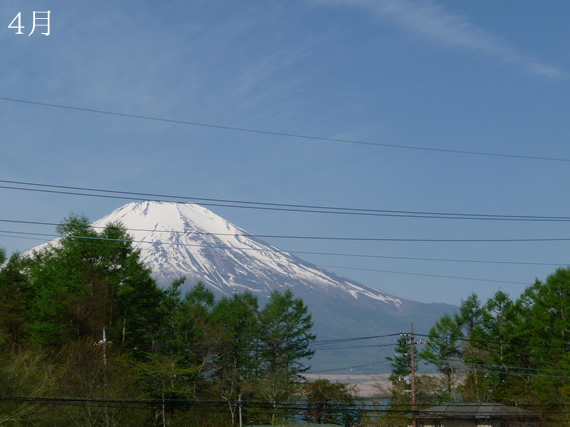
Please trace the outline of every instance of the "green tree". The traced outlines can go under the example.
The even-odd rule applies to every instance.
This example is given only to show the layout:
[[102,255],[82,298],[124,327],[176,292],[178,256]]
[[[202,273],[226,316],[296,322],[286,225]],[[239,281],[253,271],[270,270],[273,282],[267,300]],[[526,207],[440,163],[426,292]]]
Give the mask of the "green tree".
[[456,400],[455,389],[459,379],[457,372],[461,353],[459,345],[462,334],[460,327],[450,315],[446,314],[430,329],[428,336],[428,343],[420,353],[419,357],[436,366],[438,370],[443,376],[443,400],[451,399]]
[[194,384],[193,395],[198,396],[203,393],[209,393],[216,367],[216,361],[223,348],[223,326],[212,321],[212,312],[215,305],[215,294],[199,281],[191,290],[186,293],[177,312],[176,319],[176,353],[181,356],[179,365],[188,368],[198,367],[198,376]]
[[146,397],[137,382],[139,378],[131,360],[119,351],[113,343],[101,340],[95,344],[88,336],[71,342],[65,343],[58,358],[61,362],[56,365],[56,371],[60,381],[55,385],[53,391],[56,397],[65,396],[84,399],[94,404],[76,405],[67,405],[58,410],[65,418],[54,424],[67,424],[87,426],[128,425],[143,421],[137,415],[137,411],[128,405],[119,405],[107,403],[103,404],[95,402],[119,399],[141,399]]
[[[533,330],[532,343],[537,345],[535,355],[537,359],[548,360],[553,364],[568,364],[570,360],[568,349],[570,342],[570,268],[558,268],[555,273],[549,275],[545,283],[538,281],[527,291],[526,295],[531,294],[532,309],[529,313]],[[549,344],[541,348],[540,344]]]
[[172,354],[183,350],[183,345],[179,339],[179,332],[181,319],[182,301],[182,296],[181,287],[185,281],[185,278],[181,278],[172,282],[169,288],[164,291],[163,297],[161,303],[161,309],[164,315],[163,318],[164,323],[156,338],[159,343],[158,347],[159,351],[165,354]]
[[237,368],[239,375],[245,380],[254,377],[258,369],[258,356],[257,352],[259,345],[259,332],[260,328],[259,319],[259,307],[257,297],[248,292],[238,294],[234,294],[231,298],[225,297],[218,301],[212,313],[213,322],[223,324],[226,336],[229,341],[229,346],[226,361]]
[[480,401],[481,399],[479,391],[478,374],[477,364],[482,363],[480,344],[476,339],[482,337],[481,328],[481,324],[483,320],[483,311],[480,300],[474,291],[467,299],[461,301],[459,312],[455,314],[454,318],[455,322],[461,330],[463,334],[463,341],[460,345],[462,359],[466,364],[466,375],[464,383],[460,388],[464,399],[468,401]]
[[475,293],[463,302],[454,320],[463,333],[464,343],[460,346],[462,359],[468,370],[462,390],[463,399],[470,400],[498,402],[513,405],[548,405],[549,420],[567,425],[570,421],[568,406],[570,391],[568,372],[570,368],[570,320],[568,314],[570,307],[570,268],[559,268],[544,281],[537,280],[523,292],[519,299],[514,301],[504,292],[498,291],[483,306]]
[[[195,398],[193,386],[197,379],[201,366],[196,366],[188,367],[183,357],[177,354],[166,356],[155,354],[149,354],[147,359],[143,362],[137,362],[136,366],[142,378],[148,393],[153,397],[160,399],[161,403],[160,409],[154,412],[153,417],[156,425],[160,425],[164,426],[170,425],[170,421],[174,408],[166,403],[169,400],[176,399],[178,400]],[[167,416],[169,411],[171,416]]]
[[507,294],[498,290],[487,302],[483,308],[481,329],[475,336],[473,341],[481,350],[481,365],[486,372],[479,376],[478,381],[480,394],[485,401],[495,401],[510,404],[513,399],[509,396],[511,383],[517,379],[507,373],[508,366],[518,366],[520,359],[521,346],[526,344],[520,337],[521,330],[520,325],[520,310],[518,305],[513,302]]
[[362,409],[356,400],[356,386],[351,386],[340,383],[333,383],[326,379],[321,379],[308,382],[304,385],[304,394],[306,398],[307,409],[303,416],[303,420],[311,424],[334,424],[346,426],[353,426],[361,423],[363,419],[363,414]]
[[317,338],[311,331],[313,324],[311,315],[301,299],[295,298],[292,291],[288,289],[283,293],[273,291],[268,302],[260,313],[260,351],[264,370],[270,374],[283,373],[290,379],[295,378],[310,368],[304,364],[314,355],[314,350],[310,349],[310,344]]
[[[391,374],[389,378],[392,383],[399,383],[405,380],[412,372],[411,335],[406,333],[407,334],[400,334],[394,352],[394,356],[389,356],[385,358],[391,362]],[[414,370],[417,370],[418,366],[418,355],[414,353]]]
[[268,302],[260,313],[260,341],[259,346],[260,362],[260,369],[256,386],[256,391],[272,406],[271,421],[274,423],[278,407],[293,398],[300,390],[300,375],[310,367],[305,365],[315,352],[309,347],[315,336],[311,331],[313,324],[308,309],[300,298],[294,298],[293,292],[289,289],[283,293],[273,291]]
[[119,224],[109,224],[99,233],[92,228],[85,217],[71,216],[57,228],[62,238],[55,244],[35,253],[27,268],[30,280],[30,287],[33,294],[30,309],[29,329],[36,344],[57,347],[67,341],[89,336],[94,340],[101,335],[103,327],[107,329],[108,337],[117,345],[133,351],[151,350],[153,344],[151,331],[156,330],[161,322],[159,309],[162,293],[152,278],[150,270],[140,262],[140,253],[132,248],[131,239],[124,227]]
[[231,297],[225,297],[218,301],[212,312],[213,322],[222,324],[224,328],[224,343],[221,347],[221,351],[216,362],[215,382],[214,386],[218,395],[228,403],[232,425],[235,425],[236,409],[235,400],[243,401],[248,391],[248,384],[255,380],[258,368],[259,324],[258,320],[259,310],[257,297],[248,292],[240,294],[235,294]]
[[540,375],[529,376],[520,375],[530,383],[528,395],[534,396],[535,400],[531,403],[549,403],[553,412],[557,411],[561,414],[559,420],[563,423],[570,423],[569,409],[570,393],[569,378],[567,374],[570,370],[570,268],[559,268],[552,274],[548,276],[545,282],[537,281],[522,294],[521,299],[525,323],[524,328],[528,333],[526,350],[528,366],[540,369]]
[[0,273],[0,352],[3,350],[12,354],[16,354],[19,349],[25,342],[27,338],[26,329],[26,324],[28,321],[28,305],[30,298],[30,289],[27,276],[23,274],[24,264],[22,257],[17,254],[13,254],[5,265],[1,266]]
[[[391,362],[391,372],[389,379],[391,383],[390,391],[390,408],[393,412],[384,417],[386,421],[395,425],[406,424],[408,419],[408,414],[411,408],[412,398],[411,391],[412,377],[412,364],[416,373],[418,369],[418,353],[414,351],[413,363],[412,360],[412,339],[411,334],[404,333],[399,336],[394,351],[394,355],[385,358]],[[416,397],[418,391],[416,387]]]
[[456,323],[463,331],[465,336],[470,337],[482,321],[483,312],[480,301],[476,293],[474,291],[467,299],[461,301],[459,312],[455,314],[454,318]]

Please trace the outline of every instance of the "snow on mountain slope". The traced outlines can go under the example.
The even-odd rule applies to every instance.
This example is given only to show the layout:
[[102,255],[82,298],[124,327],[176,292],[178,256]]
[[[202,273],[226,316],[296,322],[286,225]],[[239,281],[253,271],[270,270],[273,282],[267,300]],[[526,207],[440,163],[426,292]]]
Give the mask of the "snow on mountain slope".
[[[426,333],[444,313],[453,313],[458,308],[445,304],[427,304],[399,298],[327,271],[262,241],[205,208],[192,203],[155,202],[146,201],[127,204],[94,223],[93,227],[102,227],[109,223],[122,222],[133,239],[133,246],[141,251],[141,260],[153,271],[153,275],[161,287],[167,287],[176,279],[186,277],[186,290],[201,280],[219,295],[230,295],[236,292],[249,291],[258,296],[262,306],[274,289],[283,290],[288,288],[308,306],[314,322],[313,330],[320,340],[361,337],[388,336],[407,331],[412,322],[417,333]],[[383,364],[384,357],[392,354],[392,347],[384,345],[367,345],[355,353],[330,349],[318,351],[310,363],[318,369],[336,369],[340,366]],[[57,244],[57,240],[31,250],[41,249]],[[390,369],[388,364],[377,366],[380,371]]]
[[186,276],[188,286],[201,281],[220,293],[226,295],[247,290],[266,298],[272,290],[290,287],[297,294],[325,293],[332,297],[387,304],[396,313],[403,301],[382,291],[349,280],[304,261],[253,236],[205,208],[191,203],[156,202],[146,201],[127,204],[94,223],[94,227],[100,227],[112,222],[121,222],[133,237],[134,247],[141,250],[142,261],[153,270],[154,275],[160,285],[167,286],[175,279]]

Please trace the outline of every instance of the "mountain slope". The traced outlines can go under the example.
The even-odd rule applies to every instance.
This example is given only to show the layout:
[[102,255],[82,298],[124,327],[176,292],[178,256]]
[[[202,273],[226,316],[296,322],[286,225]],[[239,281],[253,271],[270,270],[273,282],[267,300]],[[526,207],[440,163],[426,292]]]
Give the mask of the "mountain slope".
[[[153,275],[161,287],[167,287],[175,280],[185,276],[187,289],[201,281],[219,295],[230,295],[236,292],[249,291],[258,296],[262,305],[273,290],[284,290],[290,287],[296,296],[302,298],[312,314],[318,340],[326,340],[396,334],[408,331],[412,322],[417,333],[426,333],[445,312],[454,312],[456,307],[445,304],[428,304],[406,300],[327,271],[279,249],[251,235],[205,208],[191,203],[152,202],[146,201],[127,204],[93,223],[93,227],[102,227],[109,223],[122,223],[133,237],[133,246],[141,251],[141,260],[153,270]],[[393,347],[385,339],[366,340],[364,347],[336,348],[317,352],[311,363],[317,370],[338,368],[343,366],[372,365],[373,372],[385,372],[390,369],[384,357],[392,353]]]
[[392,312],[398,312],[403,301],[380,290],[359,284],[315,266],[264,242],[203,207],[191,203],[183,204],[164,202],[140,202],[127,204],[94,223],[95,228],[111,222],[122,222],[134,237],[134,247],[141,250],[142,261],[153,270],[156,279],[163,287],[179,277],[187,277],[187,283],[193,284],[200,280],[220,294],[230,295],[234,292],[249,291],[266,298],[272,290],[290,287],[295,290],[299,288],[322,292],[342,298],[360,300],[372,300],[383,303]]

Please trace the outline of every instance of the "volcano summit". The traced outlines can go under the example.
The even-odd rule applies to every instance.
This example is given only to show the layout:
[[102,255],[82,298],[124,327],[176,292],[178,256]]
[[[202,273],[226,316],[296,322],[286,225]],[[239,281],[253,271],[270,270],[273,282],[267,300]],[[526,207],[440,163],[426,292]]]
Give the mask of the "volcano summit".
[[94,223],[93,227],[100,227],[112,222],[121,222],[133,237],[133,246],[141,251],[141,259],[153,272],[155,278],[160,286],[166,287],[175,279],[186,276],[186,286],[192,286],[200,280],[219,295],[230,295],[235,292],[250,291],[264,301],[274,289],[282,290],[290,288],[308,304],[318,325],[321,311],[331,312],[334,317],[351,312],[350,319],[375,323],[377,332],[382,329],[382,322],[390,318],[389,325],[397,319],[399,324],[416,321],[420,327],[424,324],[429,327],[443,312],[455,307],[443,304],[428,304],[418,303],[396,297],[378,289],[367,286],[327,271],[279,249],[255,237],[207,209],[196,204],[184,203],[144,201],[127,204]]
[[[133,248],[140,250],[142,262],[151,269],[159,287],[168,287],[174,280],[184,277],[188,288],[200,281],[209,287],[219,296],[248,291],[257,296],[263,305],[272,291],[291,289],[296,296],[302,298],[312,314],[317,340],[338,339],[395,334],[408,331],[412,321],[418,333],[426,333],[445,312],[454,312],[456,307],[445,304],[428,304],[406,300],[327,271],[265,242],[203,207],[190,203],[144,201],[130,203],[91,224],[96,228],[112,223],[121,223],[133,238]],[[359,351],[357,355],[351,354],[349,364],[364,363],[381,360],[389,349],[376,349],[369,351]],[[320,368],[346,364],[347,356],[334,351],[326,356],[313,359]]]
[[135,249],[140,249],[143,263],[151,268],[159,286],[167,286],[175,279],[186,277],[186,283],[191,285],[200,281],[212,288],[217,294],[230,295],[235,292],[249,291],[263,298],[268,297],[272,290],[290,288],[297,294],[323,293],[349,300],[369,301],[382,304],[384,308],[395,313],[399,311],[403,301],[380,290],[362,285],[327,271],[279,249],[251,235],[205,208],[192,203],[152,202],[147,201],[127,204],[94,223],[93,227],[102,227],[109,223],[121,222],[133,237]]

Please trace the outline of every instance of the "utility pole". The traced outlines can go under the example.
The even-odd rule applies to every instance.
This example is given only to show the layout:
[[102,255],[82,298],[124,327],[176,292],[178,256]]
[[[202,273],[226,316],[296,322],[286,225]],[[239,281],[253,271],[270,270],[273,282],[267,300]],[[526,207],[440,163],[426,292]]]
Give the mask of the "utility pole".
[[242,408],[241,393],[238,397],[239,416],[239,426],[242,427]]
[[106,329],[107,328],[103,327],[103,337],[101,341],[93,343],[96,345],[102,345],[103,353],[104,386],[105,400],[105,425],[108,427],[110,426],[109,410],[108,405],[109,392],[108,381],[108,369],[107,348],[107,344],[110,343],[106,338]]
[[103,348],[104,375],[105,385],[105,397],[106,401],[105,406],[105,414],[106,426],[108,427],[110,424],[108,405],[108,369],[107,364],[108,366],[107,355],[107,347],[106,330],[104,326],[103,331],[103,338],[102,342]]
[[413,427],[416,427],[416,421],[415,417],[416,405],[415,381],[415,365],[414,350],[414,346],[415,342],[414,335],[413,322],[411,325],[411,384],[411,388],[412,410],[412,423]]

